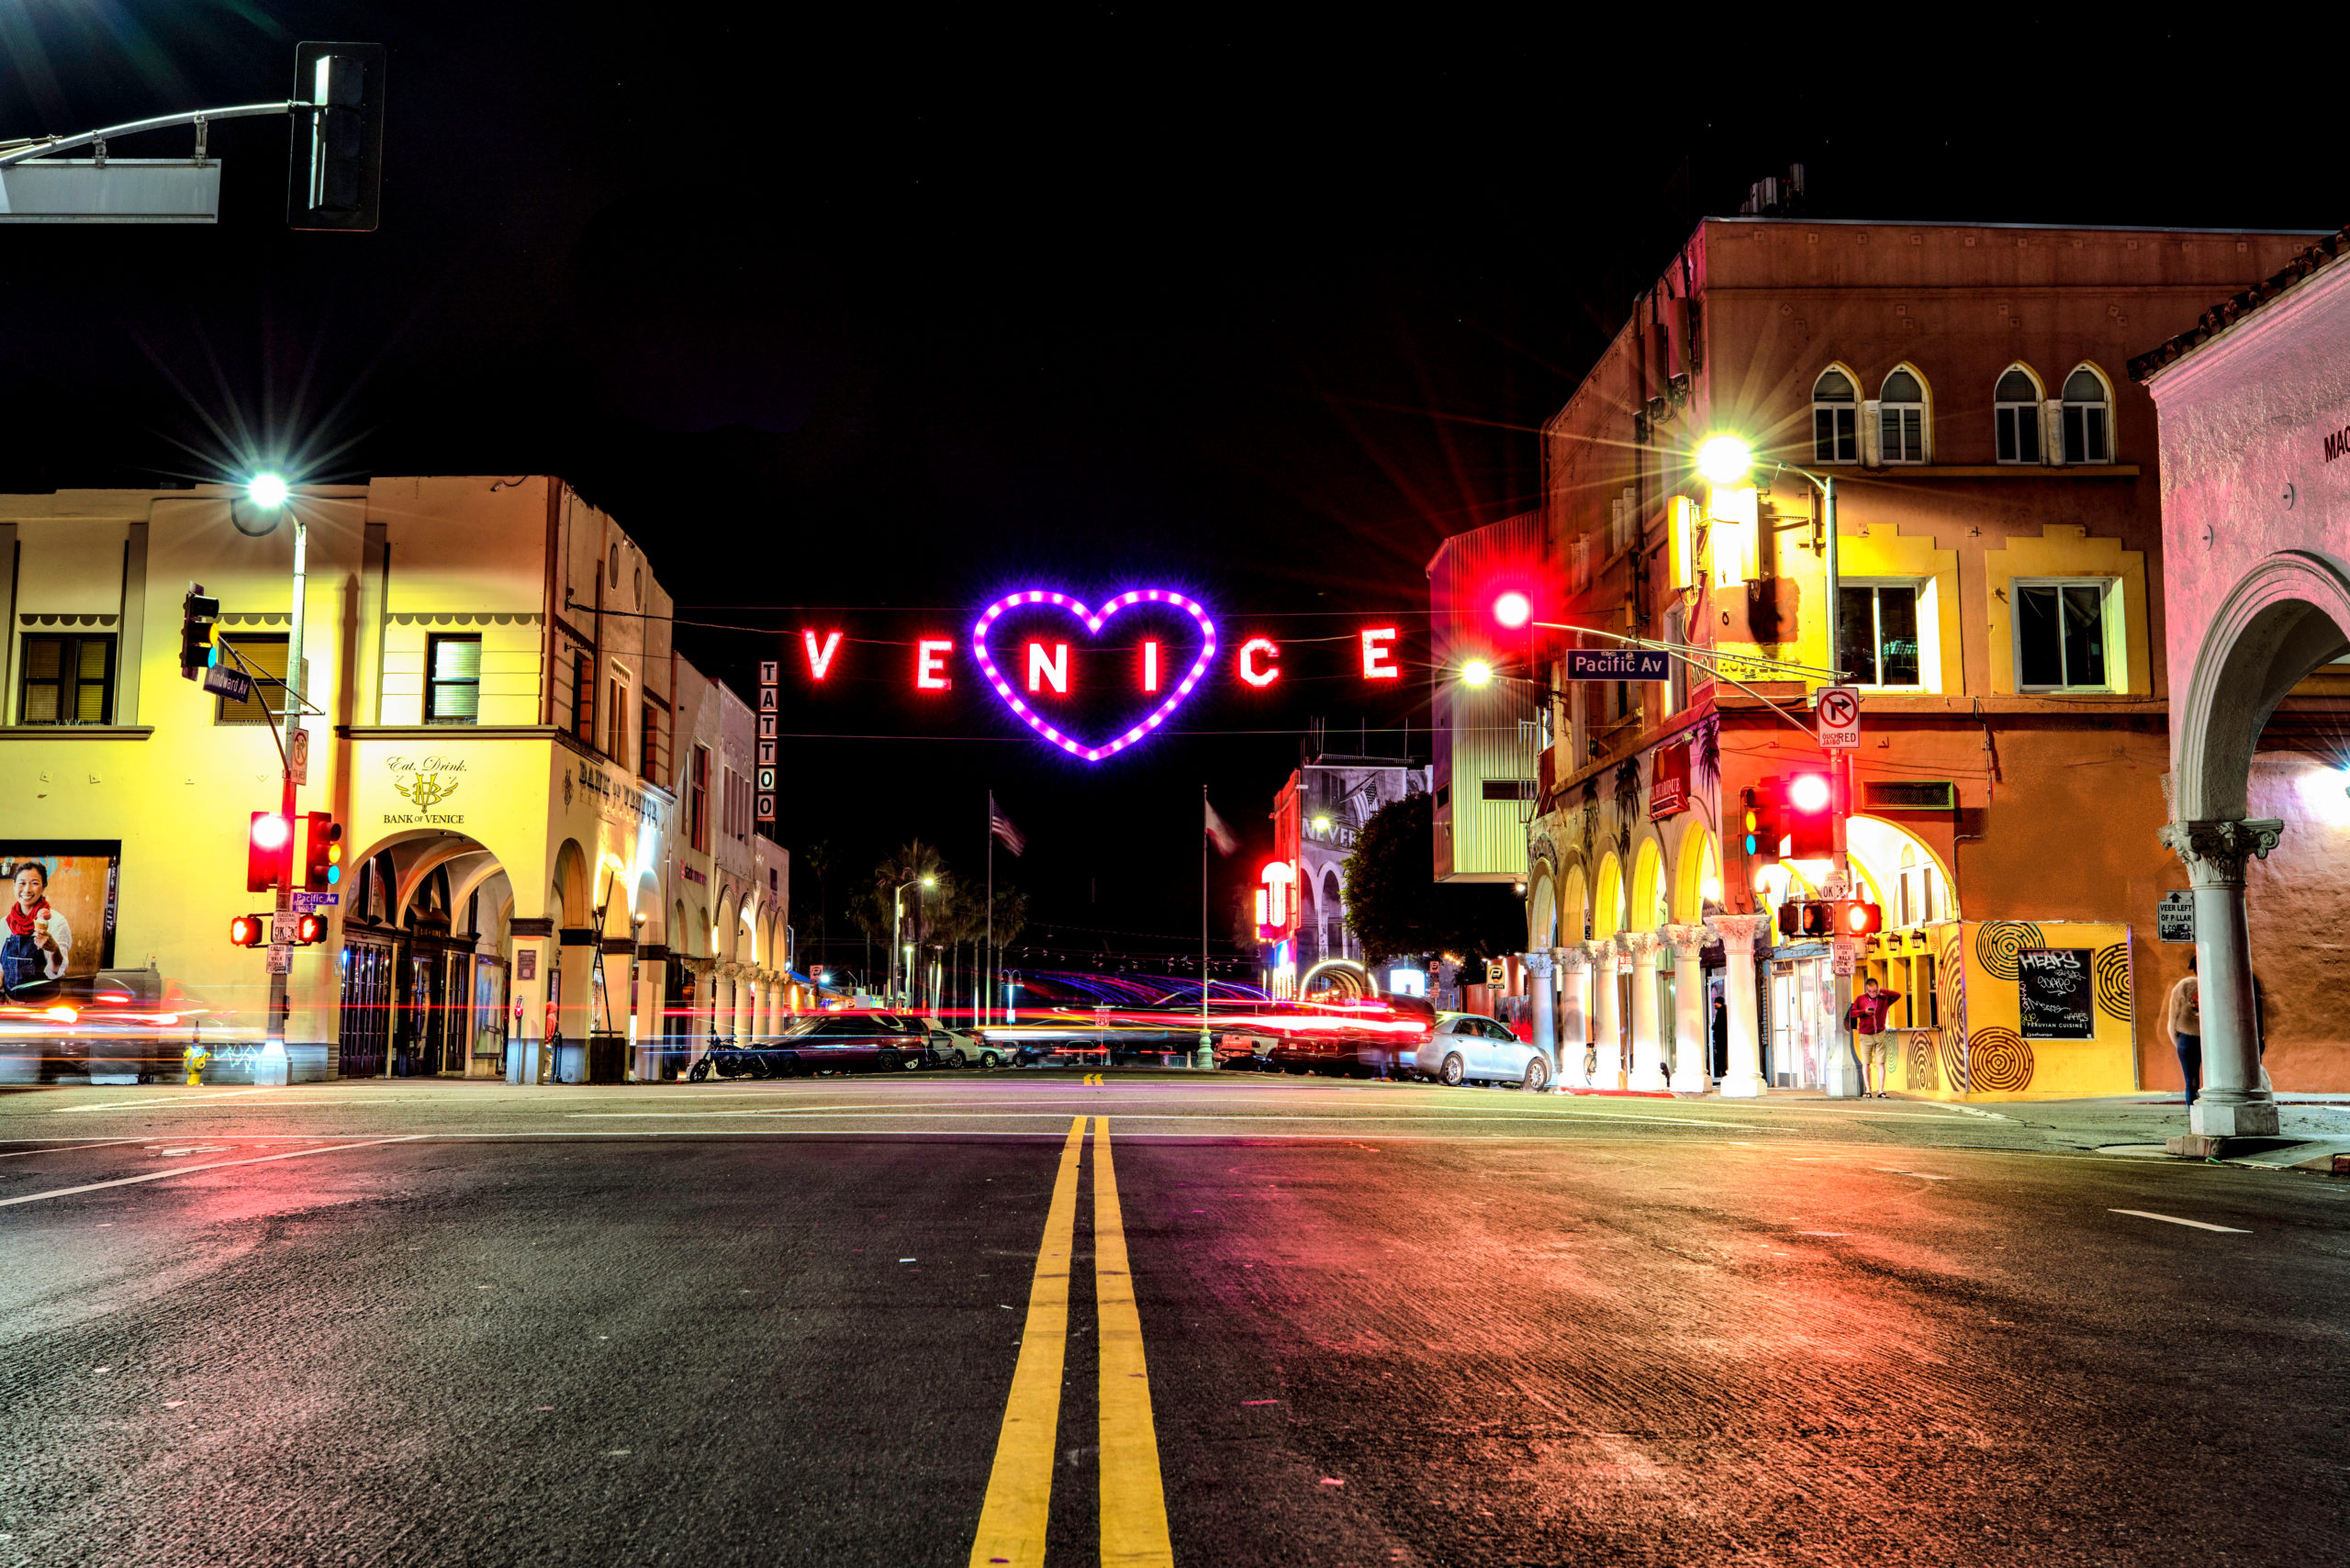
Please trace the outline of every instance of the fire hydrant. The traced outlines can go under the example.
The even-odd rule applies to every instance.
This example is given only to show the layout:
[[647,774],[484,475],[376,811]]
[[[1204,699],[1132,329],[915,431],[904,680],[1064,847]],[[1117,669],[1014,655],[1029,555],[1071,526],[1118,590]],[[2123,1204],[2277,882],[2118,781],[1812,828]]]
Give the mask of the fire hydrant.
[[203,1070],[208,1060],[208,1054],[200,1043],[192,1042],[185,1048],[184,1055],[186,1075],[186,1083],[190,1086],[201,1086]]

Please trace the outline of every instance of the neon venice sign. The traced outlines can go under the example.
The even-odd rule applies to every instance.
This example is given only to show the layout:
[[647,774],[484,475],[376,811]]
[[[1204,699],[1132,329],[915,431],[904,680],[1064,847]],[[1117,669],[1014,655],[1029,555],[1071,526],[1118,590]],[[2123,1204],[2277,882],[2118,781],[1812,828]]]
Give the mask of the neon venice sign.
[[[1004,595],[980,611],[963,647],[981,680],[1010,714],[1055,749],[1091,763],[1118,756],[1158,731],[1209,678],[1223,645],[1208,607],[1181,592],[1154,588],[1123,591],[1096,608],[1068,593],[1039,588]],[[1099,655],[1105,639],[1127,638],[1134,689],[1145,704],[1113,722],[1083,720],[1069,712],[1078,680],[1070,646],[1080,632]],[[1348,662],[1359,657],[1360,678],[1380,683],[1401,680],[1398,624],[1364,625],[1349,639]],[[1262,692],[1281,680],[1283,669],[1282,647],[1270,636],[1249,634],[1228,651],[1231,671],[1247,689]],[[912,640],[912,683],[918,693],[952,691],[959,639],[924,634]],[[805,628],[798,633],[808,682],[821,686],[842,668],[845,636],[840,629]]]

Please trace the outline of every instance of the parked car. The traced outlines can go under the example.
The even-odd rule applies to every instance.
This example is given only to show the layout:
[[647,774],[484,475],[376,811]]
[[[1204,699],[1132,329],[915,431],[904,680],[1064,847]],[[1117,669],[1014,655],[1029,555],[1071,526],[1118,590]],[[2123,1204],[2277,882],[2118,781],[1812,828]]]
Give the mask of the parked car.
[[929,1030],[924,1021],[883,1014],[833,1013],[803,1015],[794,1019],[770,1042],[711,1051],[697,1060],[688,1075],[696,1081],[704,1081],[714,1067],[721,1076],[733,1076],[738,1065],[755,1077],[787,1077],[818,1071],[895,1071],[922,1067],[930,1058]]
[[1002,1065],[1004,1058],[1001,1049],[979,1035],[934,1024],[930,1026],[929,1040],[931,1052],[937,1065],[948,1068],[994,1069]]
[[1411,1061],[1416,1074],[1454,1086],[1471,1082],[1517,1082],[1532,1092],[1549,1087],[1550,1073],[1548,1058],[1494,1017],[1446,1011],[1438,1014],[1436,1026],[1416,1047]]

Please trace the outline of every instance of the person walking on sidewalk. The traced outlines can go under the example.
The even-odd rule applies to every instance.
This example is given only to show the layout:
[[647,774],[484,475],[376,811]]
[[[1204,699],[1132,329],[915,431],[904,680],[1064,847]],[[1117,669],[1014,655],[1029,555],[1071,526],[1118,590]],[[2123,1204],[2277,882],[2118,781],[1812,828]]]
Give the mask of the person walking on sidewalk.
[[[1864,1097],[1886,1098],[1887,1045],[1884,1024],[1892,1005],[1900,999],[1900,994],[1886,990],[1873,975],[1864,981],[1863,994],[1853,1001],[1847,1012],[1845,1025],[1855,1032],[1855,1045],[1861,1058]],[[1873,1069],[1875,1089],[1870,1089]]]
[[2195,970],[2195,953],[2188,953],[2188,974],[2176,983],[2169,994],[2166,1012],[2166,1022],[2182,1070],[2185,1091],[2185,1103],[2191,1106],[2199,1095],[2201,1072],[2199,1007],[2199,981]]

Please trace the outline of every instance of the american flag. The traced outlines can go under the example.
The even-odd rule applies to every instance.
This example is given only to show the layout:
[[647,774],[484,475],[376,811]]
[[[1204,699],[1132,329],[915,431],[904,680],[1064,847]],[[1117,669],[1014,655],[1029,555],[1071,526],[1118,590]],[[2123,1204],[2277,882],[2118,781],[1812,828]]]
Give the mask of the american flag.
[[1026,841],[1024,835],[999,809],[990,790],[989,794],[989,830],[1016,858],[1024,854]]

